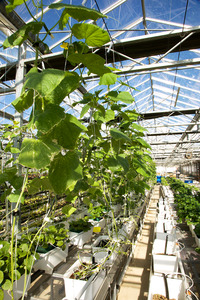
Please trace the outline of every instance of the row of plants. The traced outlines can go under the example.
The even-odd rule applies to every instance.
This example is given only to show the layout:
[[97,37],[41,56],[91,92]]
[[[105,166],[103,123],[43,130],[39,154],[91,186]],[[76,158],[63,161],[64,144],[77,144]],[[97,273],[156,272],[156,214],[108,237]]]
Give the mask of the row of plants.
[[180,222],[186,222],[189,226],[193,236],[195,237],[195,242],[196,240],[197,248],[195,249],[199,254],[200,250],[200,198],[200,194],[199,189],[194,186],[192,186],[178,179],[172,178],[168,178],[167,180],[174,194],[175,203],[177,204],[177,214]]
[[186,183],[178,179],[169,177],[167,180],[168,180],[170,187],[174,194],[175,203],[177,204],[177,213],[179,220],[179,222],[186,222],[189,224],[196,224],[200,223],[200,203],[197,198],[196,195],[198,194],[198,190],[197,188]]
[[[143,138],[145,129],[136,123],[138,116],[135,110],[124,110],[125,106],[134,102],[134,98],[126,89],[134,89],[121,81],[112,68],[105,65],[105,60],[90,50],[95,47],[102,47],[111,40],[108,33],[96,25],[85,22],[90,19],[95,22],[106,17],[99,12],[82,6],[76,6],[59,3],[52,4],[47,8],[54,10],[62,10],[61,16],[50,29],[43,21],[43,3],[35,3],[37,10],[42,12],[40,19],[35,19],[30,10],[26,1],[9,1],[6,12],[10,12],[18,5],[24,4],[34,21],[25,25],[3,42],[4,49],[21,46],[29,36],[30,30],[35,36],[36,54],[34,67],[26,75],[24,85],[20,96],[11,103],[20,114],[31,108],[30,118],[28,124],[21,127],[15,122],[11,125],[5,125],[2,136],[2,141],[6,141],[6,147],[1,143],[1,151],[5,153],[13,153],[13,158],[7,161],[0,176],[0,184],[4,190],[4,195],[0,200],[12,203],[12,210],[6,214],[11,216],[12,226],[10,233],[1,240],[2,247],[0,251],[4,253],[7,246],[6,261],[1,255],[0,274],[0,299],[3,299],[5,290],[9,290],[13,300],[13,282],[23,274],[30,272],[34,260],[33,251],[35,254],[42,232],[46,236],[45,228],[48,218],[53,220],[56,212],[55,208],[60,197],[65,197],[66,204],[62,209],[63,215],[68,218],[76,211],[78,202],[80,208],[84,205],[89,208],[87,213],[91,213],[91,204],[97,203],[106,207],[114,219],[113,204],[134,202],[131,191],[138,195],[143,194],[155,180],[155,165],[150,155],[150,147]],[[33,193],[44,191],[48,194],[49,202],[49,209],[44,215],[41,226],[36,232],[30,232],[31,238],[22,243],[25,238],[16,225],[18,221],[18,213],[26,201],[27,191]],[[60,31],[67,27],[71,32],[70,40],[62,43],[63,53],[67,65],[71,64],[75,69],[71,71],[55,69],[38,69],[38,63],[39,51],[36,45],[43,44],[48,51],[45,40],[51,34],[51,30],[59,27]],[[85,93],[80,101],[74,102],[71,107],[72,111],[79,104],[82,108],[79,120],[72,114],[66,113],[62,106],[63,100],[84,83],[84,71],[92,73],[100,77],[98,89],[93,93]],[[51,240],[51,244],[63,247],[63,238],[57,241]],[[46,35],[41,41],[39,33],[44,28]],[[117,83],[120,87],[115,92],[111,87]],[[101,93],[104,87],[108,87],[106,93]],[[39,177],[32,176],[35,169]],[[16,148],[16,141],[20,143]],[[59,229],[49,228],[54,231]],[[23,262],[18,260],[18,255]],[[69,236],[64,232],[65,237]]]

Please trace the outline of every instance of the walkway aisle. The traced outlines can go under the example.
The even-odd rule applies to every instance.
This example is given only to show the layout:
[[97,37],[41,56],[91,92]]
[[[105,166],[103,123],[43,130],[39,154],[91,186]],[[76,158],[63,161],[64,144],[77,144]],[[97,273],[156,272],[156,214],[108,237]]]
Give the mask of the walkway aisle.
[[156,205],[158,201],[159,197],[159,192],[160,186],[155,186],[153,192],[150,202],[149,208],[146,215],[142,231],[141,236],[136,246],[133,257],[125,273],[120,289],[117,300],[146,300],[148,296],[149,280],[151,257],[152,246],[153,238],[154,226],[156,214]]

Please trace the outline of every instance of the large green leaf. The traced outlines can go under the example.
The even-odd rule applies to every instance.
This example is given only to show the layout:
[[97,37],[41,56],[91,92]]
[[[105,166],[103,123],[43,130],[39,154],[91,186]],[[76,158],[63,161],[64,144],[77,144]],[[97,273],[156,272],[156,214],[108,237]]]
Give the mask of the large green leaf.
[[64,98],[77,88],[79,85],[79,77],[77,73],[73,72],[65,72],[61,70],[53,69],[46,69],[39,73],[30,73],[24,85],[24,88],[33,89],[37,91],[41,96],[45,98],[46,101],[55,104],[60,104]]
[[115,139],[117,140],[121,140],[129,142],[131,142],[131,139],[125,134],[121,131],[117,129],[113,128],[115,129],[111,129],[110,132],[111,136]]
[[110,38],[108,32],[95,25],[91,24],[82,23],[80,24],[74,24],[72,28],[72,33],[76,38],[80,40],[85,39],[85,41],[88,46],[95,47],[100,47],[109,42],[110,40]]
[[63,193],[68,189],[73,189],[77,181],[82,178],[82,167],[80,163],[79,158],[76,152],[74,151],[68,151],[68,152],[64,157],[62,154],[58,154],[51,163],[50,165],[49,174],[49,179],[55,192],[58,194],[62,194]]
[[65,114],[65,118],[63,119],[55,126],[53,128],[46,136],[45,134],[45,139],[50,139],[57,143],[61,146],[67,149],[74,149],[76,143],[79,136],[82,131],[87,131],[87,129],[76,117],[69,114]]
[[15,46],[21,45],[28,37],[30,32],[34,33],[35,34],[39,33],[39,32],[42,28],[44,24],[43,22],[31,22],[27,24],[26,24],[6,39],[3,44],[3,48],[5,49],[9,47],[12,48]]
[[21,96],[15,99],[12,103],[12,104],[19,113],[20,111],[20,113],[27,109],[31,106],[32,106],[33,102],[34,90],[33,89],[26,91],[22,92]]
[[35,112],[35,124],[38,130],[44,133],[50,131],[52,128],[53,127],[57,125],[61,122],[61,120],[65,118],[65,114],[64,109],[57,105],[51,104],[50,104],[45,108],[44,112],[38,111]]
[[88,7],[80,6],[70,5],[62,3],[61,3],[50,4],[49,8],[54,9],[60,9],[65,8],[66,13],[68,14],[73,18],[77,20],[78,22],[90,19],[95,21],[99,18],[107,17],[107,16],[95,10],[87,8]]
[[25,166],[30,168],[34,168],[38,169],[43,168],[50,164],[51,159],[53,155],[54,155],[60,150],[59,146],[52,143],[44,143],[44,141],[32,139],[29,139],[25,138],[22,143],[22,147],[21,152],[18,159],[19,159],[19,163]]
[[101,76],[106,73],[112,72],[110,70],[110,69],[104,66],[105,62],[105,60],[101,57],[99,55],[92,53],[88,53],[90,54],[73,54],[68,56],[68,59],[70,63],[74,65],[83,63],[82,64],[87,67],[90,72],[98,75]]
[[109,86],[115,84],[117,80],[118,75],[117,75],[113,73],[107,73],[102,76],[100,78],[99,84],[102,85],[107,85]]
[[119,92],[119,93],[116,91],[112,91],[107,94],[107,95],[111,100],[116,101],[120,101],[124,103],[130,104],[134,102],[134,98],[132,96],[129,92]]

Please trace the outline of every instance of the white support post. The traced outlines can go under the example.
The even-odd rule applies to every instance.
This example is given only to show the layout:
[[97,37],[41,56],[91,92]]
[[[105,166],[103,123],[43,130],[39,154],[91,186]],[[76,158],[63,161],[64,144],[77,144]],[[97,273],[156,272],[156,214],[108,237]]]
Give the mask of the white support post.
[[[25,69],[25,67],[24,60],[26,56],[26,48],[24,45],[20,45],[18,49],[18,62],[16,68],[16,77],[15,81],[16,91],[16,98],[18,98],[21,94],[22,89],[24,81]],[[15,221],[15,225],[14,230],[16,234],[20,229],[21,225],[21,215],[20,206],[19,204],[18,209],[19,210],[15,211],[16,203],[11,203],[11,212],[12,210],[11,219],[11,226],[13,223],[14,216],[16,217]],[[17,122],[19,127],[22,127],[23,123],[23,113],[19,113],[16,111],[14,115],[14,120]],[[20,144],[21,142],[17,137],[14,142],[14,147],[19,148],[20,148]],[[18,175],[21,175],[21,168],[22,167],[18,166]],[[15,160],[16,158],[16,154],[14,154],[13,156]]]

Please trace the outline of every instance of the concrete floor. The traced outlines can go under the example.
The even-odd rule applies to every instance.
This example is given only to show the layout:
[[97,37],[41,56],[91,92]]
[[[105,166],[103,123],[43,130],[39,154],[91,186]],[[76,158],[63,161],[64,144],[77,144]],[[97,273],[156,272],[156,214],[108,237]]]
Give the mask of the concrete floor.
[[156,215],[156,205],[158,201],[160,193],[159,190],[161,186],[155,186],[153,192],[145,219],[141,235],[139,240],[136,246],[133,257],[125,273],[118,295],[118,300],[146,300],[148,296],[149,282],[151,259],[152,245],[153,241],[154,227]]

